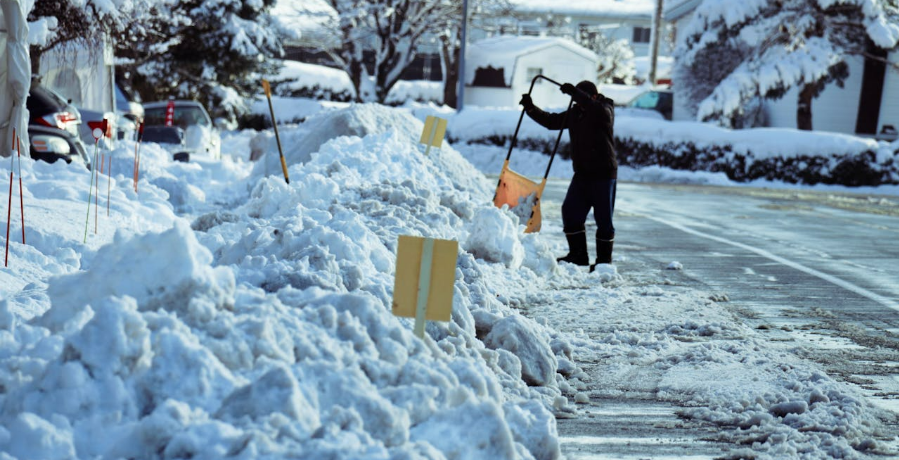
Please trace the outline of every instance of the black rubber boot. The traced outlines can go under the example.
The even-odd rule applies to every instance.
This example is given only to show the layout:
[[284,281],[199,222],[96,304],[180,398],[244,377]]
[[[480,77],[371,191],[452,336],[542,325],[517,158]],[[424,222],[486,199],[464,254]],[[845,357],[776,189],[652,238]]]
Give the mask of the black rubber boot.
[[601,264],[612,264],[612,253],[614,240],[607,240],[596,238],[596,244],[597,256],[594,264],[590,264],[590,272],[594,272],[596,265]]
[[566,233],[566,237],[569,247],[569,251],[568,255],[557,259],[557,262],[566,262],[581,266],[585,266],[589,265],[589,258],[587,250],[587,245],[586,234],[583,230],[579,232],[570,234]]

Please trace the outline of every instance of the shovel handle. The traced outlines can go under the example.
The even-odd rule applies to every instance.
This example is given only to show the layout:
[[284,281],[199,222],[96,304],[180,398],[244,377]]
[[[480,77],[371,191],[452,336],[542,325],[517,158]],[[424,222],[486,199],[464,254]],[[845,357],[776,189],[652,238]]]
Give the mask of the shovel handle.
[[[562,125],[563,127],[560,131],[553,150],[550,161],[545,173],[544,178],[548,177],[549,171],[558,148],[560,141],[567,119],[568,114],[573,104],[573,97],[570,102]],[[517,138],[523,119],[526,110],[522,108],[518,123],[514,132],[507,155],[506,160],[508,162],[511,156],[513,150],[517,142]],[[541,75],[537,75],[532,80],[527,94],[530,95],[538,79],[542,79],[561,87],[560,83],[545,76]]]

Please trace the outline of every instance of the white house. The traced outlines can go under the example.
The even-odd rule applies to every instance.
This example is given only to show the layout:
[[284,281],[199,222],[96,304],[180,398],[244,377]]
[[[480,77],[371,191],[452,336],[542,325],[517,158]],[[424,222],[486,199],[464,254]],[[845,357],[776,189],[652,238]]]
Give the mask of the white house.
[[[509,0],[513,10],[513,15],[501,22],[501,33],[508,34],[539,36],[548,35],[575,38],[580,33],[599,32],[611,39],[625,39],[629,41],[636,57],[649,56],[650,42],[653,12],[656,0]],[[670,54],[670,49],[663,39],[660,43],[660,55]],[[471,37],[476,40],[480,38],[476,34]]]
[[[812,103],[812,122],[814,130],[863,135],[888,135],[899,128],[899,71],[873,60],[866,60],[860,57],[849,57],[850,75],[842,89],[832,83]],[[794,88],[778,101],[765,101],[764,112],[767,127],[797,128],[798,89]],[[701,0],[676,0],[666,5],[664,19],[673,26],[675,44],[680,44],[684,38],[676,31],[683,30],[690,21]],[[675,91],[673,120],[692,120],[695,108],[685,107],[677,96],[677,81],[671,83]],[[894,63],[899,63],[899,53],[893,52],[886,56]]]
[[[541,74],[560,83],[569,82],[575,84],[582,80],[595,81],[598,58],[593,52],[567,39],[553,37],[499,36],[471,43],[466,50],[465,105],[505,107],[517,105],[523,93],[528,93],[533,78]],[[557,86],[541,79],[534,86],[531,96],[537,105],[543,107],[566,107],[570,98],[560,92]]]

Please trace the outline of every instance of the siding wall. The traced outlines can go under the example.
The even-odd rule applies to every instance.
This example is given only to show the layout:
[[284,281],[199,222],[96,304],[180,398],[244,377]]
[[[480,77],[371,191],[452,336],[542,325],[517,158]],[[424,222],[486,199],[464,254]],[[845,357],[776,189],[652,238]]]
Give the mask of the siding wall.
[[[527,93],[531,82],[527,74],[527,68],[543,68],[543,75],[560,83],[568,83],[576,84],[583,79],[595,82],[596,70],[596,61],[588,59],[562,46],[553,46],[532,54],[522,56],[518,59],[516,68],[512,80],[514,95],[511,105],[517,104],[521,94]],[[570,97],[561,93],[558,86],[541,79],[535,86],[531,97],[537,105],[544,108],[561,107],[567,107]]]
[[[888,66],[885,78],[884,89],[881,109],[878,121],[878,134],[884,125],[892,125],[895,129],[899,130],[899,70],[894,67]],[[889,56],[891,62],[899,64],[899,51],[894,51]]]
[[[465,93],[465,105],[488,107],[517,107],[522,94],[527,93],[530,87],[531,80],[528,76],[528,68],[541,68],[543,75],[560,83],[568,82],[575,84],[582,80],[595,81],[597,61],[582,56],[563,46],[552,46],[530,54],[520,56],[517,60],[515,69],[505,69],[507,78],[511,72],[511,88],[498,88],[467,86]],[[559,87],[544,80],[539,80],[531,94],[534,103],[542,108],[567,107],[570,98],[559,91]]]
[[[850,75],[847,79],[843,88],[839,88],[834,84],[830,84],[812,103],[812,123],[814,131],[826,131],[850,134],[855,134],[864,64],[862,58],[851,57],[847,60],[850,67]],[[768,126],[775,127],[791,128],[795,129],[797,125],[796,120],[798,89],[793,87],[781,100],[766,102],[766,115],[768,119]]]

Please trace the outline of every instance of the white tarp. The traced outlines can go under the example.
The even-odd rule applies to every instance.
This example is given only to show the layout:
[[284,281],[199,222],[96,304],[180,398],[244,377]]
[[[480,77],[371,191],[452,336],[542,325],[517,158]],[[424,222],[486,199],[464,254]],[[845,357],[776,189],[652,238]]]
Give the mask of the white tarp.
[[12,149],[13,127],[21,139],[22,154],[29,156],[29,146],[27,130],[28,115],[25,104],[30,86],[30,60],[27,40],[28,34],[27,15],[23,4],[18,0],[0,0],[0,155],[8,156]]

